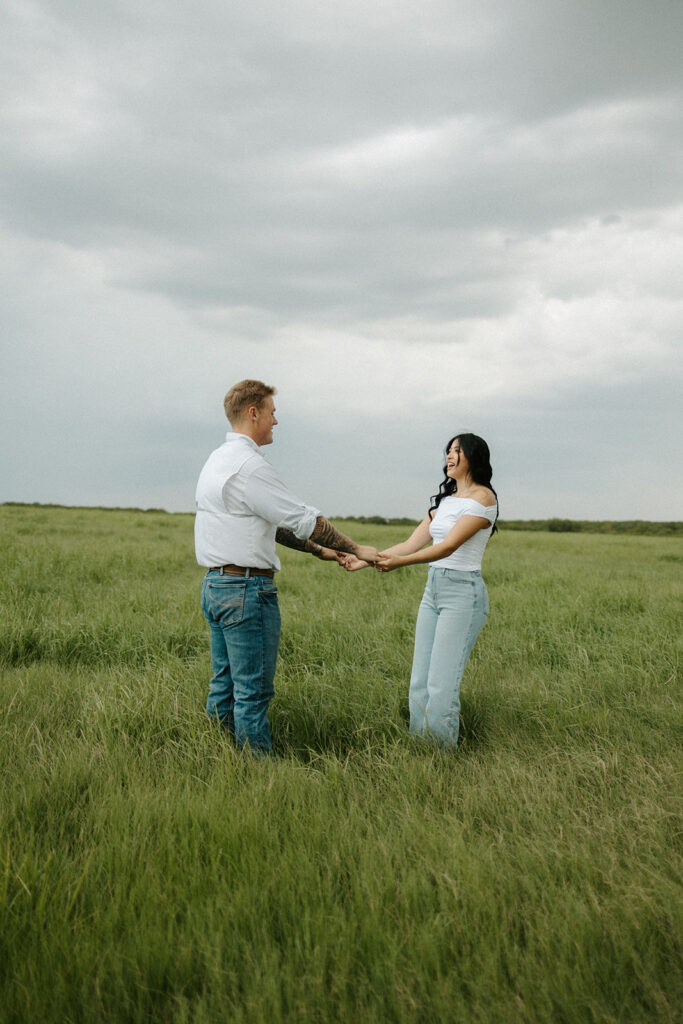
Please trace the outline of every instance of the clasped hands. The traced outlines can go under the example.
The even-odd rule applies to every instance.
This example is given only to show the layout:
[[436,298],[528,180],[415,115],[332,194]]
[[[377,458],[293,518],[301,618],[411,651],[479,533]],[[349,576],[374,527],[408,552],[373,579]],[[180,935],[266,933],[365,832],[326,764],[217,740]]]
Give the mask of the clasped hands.
[[340,566],[349,572],[356,571],[371,566],[379,572],[388,572],[399,567],[401,563],[400,556],[379,552],[374,548],[358,545],[358,554],[339,553],[337,559]]
[[371,566],[380,572],[387,572],[399,567],[402,563],[401,556],[380,552],[375,548],[369,545],[357,545],[355,554],[331,549],[326,547],[322,547],[318,557],[327,561],[336,561],[340,567],[350,572]]

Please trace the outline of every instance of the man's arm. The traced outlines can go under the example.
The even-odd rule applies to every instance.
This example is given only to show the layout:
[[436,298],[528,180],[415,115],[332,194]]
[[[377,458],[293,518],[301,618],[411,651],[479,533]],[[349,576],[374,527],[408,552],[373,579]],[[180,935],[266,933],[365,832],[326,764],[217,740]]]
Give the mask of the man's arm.
[[322,546],[310,539],[300,539],[290,530],[279,526],[276,531],[276,542],[298,551],[309,553],[323,560],[331,560],[338,561],[336,552]]
[[[296,533],[305,532],[298,529],[296,523],[301,521],[303,511],[310,517],[304,529],[307,529],[313,513],[318,511],[309,506],[305,506],[286,489],[273,469],[265,461],[251,474],[245,486],[245,503],[254,513],[267,521],[278,525],[278,530],[286,530],[289,534],[290,526],[294,526],[291,532],[296,540]],[[352,554],[363,560],[373,564],[379,559],[378,549],[368,545],[360,545],[339,531],[323,515],[317,515],[314,528],[309,536],[309,540],[320,544],[325,548]],[[286,546],[294,547],[296,545],[285,542]],[[276,533],[276,540],[280,539]]]
[[369,545],[360,545],[339,531],[324,516],[318,515],[315,527],[310,537],[310,541],[322,543],[324,547],[353,554],[358,558],[366,562],[375,563],[379,557],[377,549]]

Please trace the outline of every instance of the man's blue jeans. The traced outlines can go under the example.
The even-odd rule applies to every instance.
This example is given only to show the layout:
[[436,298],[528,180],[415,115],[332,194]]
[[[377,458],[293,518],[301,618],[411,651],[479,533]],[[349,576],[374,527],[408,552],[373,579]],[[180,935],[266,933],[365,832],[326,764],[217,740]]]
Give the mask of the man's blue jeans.
[[416,628],[415,645],[409,692],[410,729],[413,734],[431,736],[447,746],[456,746],[458,738],[460,703],[460,683],[469,657],[477,637],[487,619],[489,607],[487,590],[480,571],[453,570],[430,566],[425,590],[419,610]]
[[210,627],[213,674],[206,706],[207,714],[230,731],[240,746],[248,745],[256,752],[265,753],[271,751],[271,744],[268,708],[274,693],[274,680],[281,625],[276,586],[270,578],[259,576],[235,576],[222,573],[218,570],[208,570],[202,585],[202,609]]

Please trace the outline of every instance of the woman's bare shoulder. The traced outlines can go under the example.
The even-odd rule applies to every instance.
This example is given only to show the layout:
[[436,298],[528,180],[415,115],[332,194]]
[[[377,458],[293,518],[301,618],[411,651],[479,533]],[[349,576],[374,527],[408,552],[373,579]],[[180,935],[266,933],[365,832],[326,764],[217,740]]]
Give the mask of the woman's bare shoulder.
[[471,492],[470,497],[485,507],[489,507],[495,505],[497,502],[496,495],[487,487],[482,485],[477,487]]

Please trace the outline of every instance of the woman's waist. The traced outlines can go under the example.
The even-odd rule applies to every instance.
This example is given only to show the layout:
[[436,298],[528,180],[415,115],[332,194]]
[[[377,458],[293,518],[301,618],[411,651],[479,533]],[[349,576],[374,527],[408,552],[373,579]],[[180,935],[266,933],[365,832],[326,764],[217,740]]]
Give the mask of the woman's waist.
[[455,579],[461,578],[465,580],[474,579],[482,579],[481,567],[471,568],[466,568],[454,567],[444,563],[444,559],[440,561],[429,563],[429,575],[435,575],[439,574],[449,576]]

